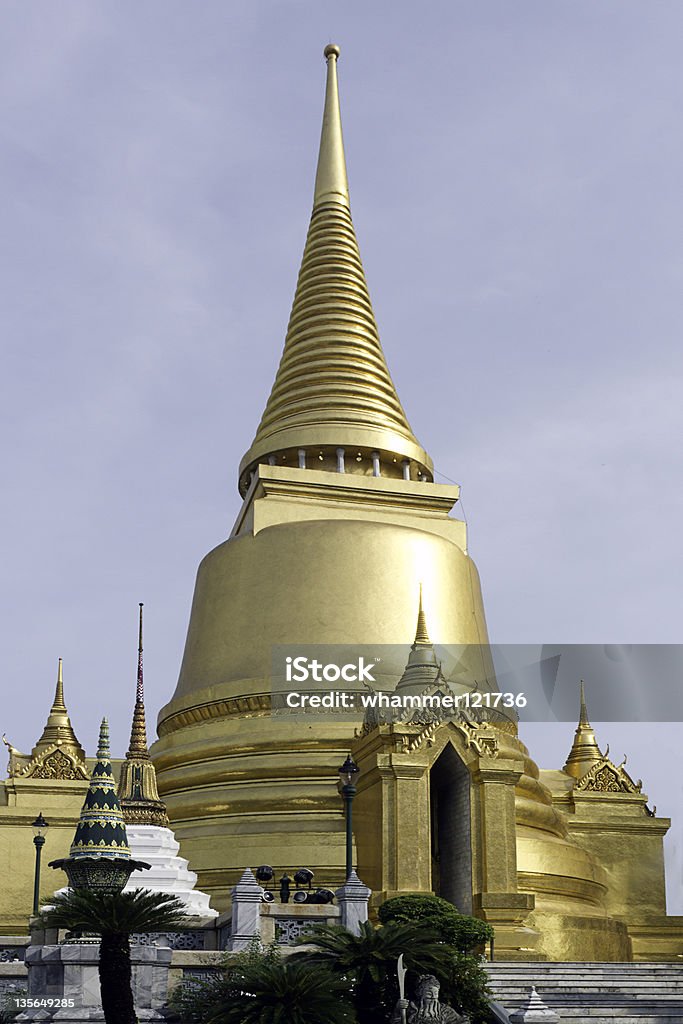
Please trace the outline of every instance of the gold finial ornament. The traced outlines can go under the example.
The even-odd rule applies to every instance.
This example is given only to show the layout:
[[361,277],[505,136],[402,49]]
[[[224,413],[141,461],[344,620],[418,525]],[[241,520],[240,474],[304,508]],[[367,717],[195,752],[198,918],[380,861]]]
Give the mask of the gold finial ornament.
[[588,717],[585,695],[584,681],[580,681],[580,709],[579,720],[571,749],[563,770],[578,780],[584,777],[591,768],[603,759],[603,755],[597,743],[594,731]]
[[40,738],[32,751],[31,758],[34,759],[51,747],[57,745],[69,751],[81,762],[85,762],[85,752],[78,740],[73,729],[64,699],[63,668],[61,656],[58,660],[57,678],[54,697],[47,721]]
[[580,712],[579,725],[584,726],[590,726],[587,711],[585,696],[585,690],[584,681],[580,680]]
[[385,361],[351,216],[337,77],[338,46],[330,43],[325,49],[327,76],[322,128],[314,192],[313,210],[279,369],[256,435],[239,468],[239,490],[245,496],[254,470],[259,463],[300,465],[301,452],[312,451],[321,461],[319,468],[338,465],[336,452],[347,449],[357,457],[345,459],[345,472],[367,476],[374,452],[379,454],[383,475],[401,475],[403,461],[408,462],[412,479],[432,480],[433,463],[412,432]]
[[314,192],[314,208],[330,198],[350,208],[349,191],[342,131],[337,74],[337,62],[340,52],[339,47],[330,43],[323,52],[327,60],[327,82],[319,153]]
[[61,656],[58,660],[58,671],[57,682],[54,701],[52,707],[53,712],[61,711],[66,712],[66,707],[64,703],[63,682],[63,675],[62,660]]
[[419,591],[419,604],[417,625],[414,645],[426,645],[431,646],[431,642],[428,631],[423,605],[423,592],[422,585],[420,582]]

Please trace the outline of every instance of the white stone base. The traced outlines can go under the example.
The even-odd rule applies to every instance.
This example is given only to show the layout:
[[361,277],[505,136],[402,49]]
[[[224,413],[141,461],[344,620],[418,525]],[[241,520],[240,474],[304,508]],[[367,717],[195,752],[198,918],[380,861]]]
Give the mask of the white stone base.
[[148,888],[154,891],[172,894],[184,902],[189,915],[200,918],[215,918],[219,913],[209,906],[210,895],[196,889],[197,875],[188,868],[188,860],[178,856],[179,846],[172,829],[149,825],[126,825],[126,830],[132,857],[152,865],[150,870],[138,871],[132,874],[125,889]]

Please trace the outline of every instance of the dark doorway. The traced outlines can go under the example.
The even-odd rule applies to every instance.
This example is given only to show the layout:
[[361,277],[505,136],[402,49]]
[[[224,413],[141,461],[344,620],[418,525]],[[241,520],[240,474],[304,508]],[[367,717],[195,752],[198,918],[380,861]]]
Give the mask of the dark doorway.
[[472,913],[472,872],[470,786],[469,773],[453,747],[449,744],[440,755],[430,772],[432,878],[434,891],[439,895],[455,905],[460,912],[468,914]]

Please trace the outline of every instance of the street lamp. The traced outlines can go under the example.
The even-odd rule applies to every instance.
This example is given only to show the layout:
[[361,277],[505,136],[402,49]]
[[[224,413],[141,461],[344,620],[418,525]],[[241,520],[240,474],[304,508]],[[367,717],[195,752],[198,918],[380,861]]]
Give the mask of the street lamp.
[[339,774],[341,786],[341,793],[345,802],[346,822],[346,879],[348,880],[353,870],[353,844],[352,821],[352,802],[357,792],[355,782],[360,770],[349,754],[339,770]]
[[32,824],[34,836],[33,840],[35,847],[35,867],[34,884],[33,907],[33,916],[37,916],[39,909],[40,881],[40,869],[42,848],[45,843],[45,833],[48,827],[48,823],[43,817],[41,811],[38,816]]

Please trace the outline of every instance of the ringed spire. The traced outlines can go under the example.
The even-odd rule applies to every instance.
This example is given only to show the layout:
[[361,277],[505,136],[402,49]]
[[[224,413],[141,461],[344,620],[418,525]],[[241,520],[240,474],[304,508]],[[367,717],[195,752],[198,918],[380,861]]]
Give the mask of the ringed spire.
[[337,74],[340,47],[330,43],[324,50],[327,67],[326,92],[311,219],[281,360],[267,404],[253,441],[239,468],[239,490],[244,497],[258,463],[336,470],[364,475],[386,475],[415,480],[432,480],[433,462],[415,438],[399,399],[382,349],[352,220],[343,140]]
[[170,827],[165,803],[159,797],[155,768],[150,757],[147,739],[144,699],[143,655],[143,603],[139,603],[138,648],[136,694],[129,747],[121,766],[118,788],[118,795],[125,823],[133,825],[153,825],[164,828]]

